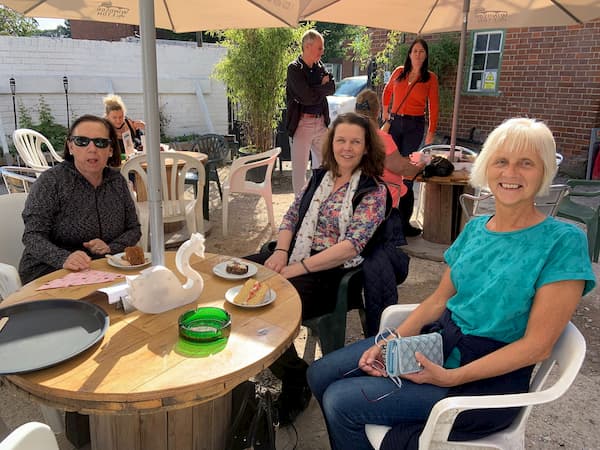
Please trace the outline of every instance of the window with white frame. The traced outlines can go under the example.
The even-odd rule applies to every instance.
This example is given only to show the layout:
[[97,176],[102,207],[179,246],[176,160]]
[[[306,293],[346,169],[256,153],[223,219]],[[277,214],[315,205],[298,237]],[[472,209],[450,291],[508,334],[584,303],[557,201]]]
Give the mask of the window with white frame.
[[469,92],[492,93],[498,91],[498,78],[502,52],[504,31],[486,31],[484,32],[474,32],[473,39],[473,45],[467,90]]

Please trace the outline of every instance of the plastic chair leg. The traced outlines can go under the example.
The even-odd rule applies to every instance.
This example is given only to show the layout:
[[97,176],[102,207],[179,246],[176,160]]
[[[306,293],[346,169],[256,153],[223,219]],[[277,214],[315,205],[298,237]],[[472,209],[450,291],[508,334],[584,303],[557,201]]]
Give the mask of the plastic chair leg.
[[265,190],[262,195],[265,201],[268,215],[268,219],[270,224],[272,228],[275,227],[274,215],[272,197],[272,192],[270,188],[269,190]]
[[215,167],[215,172],[216,180],[215,180],[217,184],[221,201],[223,200],[222,186],[221,185],[218,173]]
[[227,236],[228,232],[228,214],[229,194],[229,190],[225,188],[225,191],[222,203],[222,233],[224,237]]

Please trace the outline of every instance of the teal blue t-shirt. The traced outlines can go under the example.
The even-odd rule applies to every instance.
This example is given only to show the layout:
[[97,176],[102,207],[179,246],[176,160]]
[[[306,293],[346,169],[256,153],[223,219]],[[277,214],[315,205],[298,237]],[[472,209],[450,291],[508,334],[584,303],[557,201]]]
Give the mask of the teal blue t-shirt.
[[486,337],[508,343],[516,341],[524,335],[536,290],[545,284],[566,280],[585,280],[584,296],[595,286],[595,279],[588,253],[586,235],[576,226],[549,217],[537,225],[513,232],[493,232],[485,227],[491,216],[480,216],[470,220],[451,247],[446,251],[444,256],[450,268],[452,281],[457,293],[447,301],[447,307],[452,313],[452,318],[464,334]]

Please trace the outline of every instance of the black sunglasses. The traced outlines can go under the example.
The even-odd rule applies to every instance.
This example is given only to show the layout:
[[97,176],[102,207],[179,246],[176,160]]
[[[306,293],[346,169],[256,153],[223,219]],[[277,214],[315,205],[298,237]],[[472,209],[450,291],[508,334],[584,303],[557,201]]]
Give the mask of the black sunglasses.
[[111,140],[107,138],[91,138],[83,136],[70,136],[69,140],[79,147],[87,147],[91,141],[96,147],[102,149],[107,148],[111,144]]

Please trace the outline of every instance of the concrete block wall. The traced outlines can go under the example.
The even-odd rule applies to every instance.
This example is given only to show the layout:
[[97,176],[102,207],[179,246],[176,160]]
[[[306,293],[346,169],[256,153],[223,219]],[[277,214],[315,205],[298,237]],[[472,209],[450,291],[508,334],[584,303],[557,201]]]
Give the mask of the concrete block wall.
[[[13,106],[8,78],[14,77],[16,82],[17,117],[20,103],[32,113],[33,120],[37,121],[37,113],[40,95],[48,103],[56,121],[67,126],[66,101],[63,85],[63,76],[67,75],[69,82],[69,108],[71,118],[87,113],[103,115],[102,97],[113,92],[122,96],[126,105],[128,117],[144,120],[141,54],[141,48],[138,42],[111,42],[38,37],[16,37],[0,36],[0,132],[10,136],[14,128]],[[196,94],[198,88],[202,91],[215,131],[222,134],[227,133],[227,102],[224,84],[210,77],[214,66],[225,54],[225,49],[211,43],[198,48],[195,43],[180,43],[172,41],[159,41],[157,45],[157,60],[159,103],[162,111],[170,121],[166,134],[170,136],[209,132],[207,121]]]

